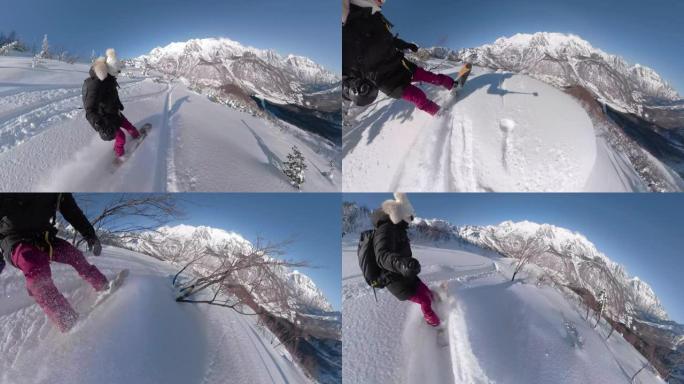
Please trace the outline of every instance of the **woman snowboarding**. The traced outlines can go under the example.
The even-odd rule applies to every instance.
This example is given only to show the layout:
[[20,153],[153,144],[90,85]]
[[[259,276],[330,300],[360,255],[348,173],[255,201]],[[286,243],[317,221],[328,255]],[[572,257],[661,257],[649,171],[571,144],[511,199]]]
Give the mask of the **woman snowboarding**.
[[375,230],[373,236],[373,244],[376,260],[379,267],[383,269],[383,278],[386,283],[386,288],[398,299],[402,301],[409,300],[420,306],[426,322],[430,325],[437,327],[440,323],[440,319],[432,308],[433,292],[417,277],[421,270],[420,262],[413,257],[407,231],[409,224],[414,218],[414,210],[405,193],[395,193],[395,200],[388,200],[383,203],[380,209],[375,210],[372,215],[372,219]]
[[[416,53],[418,45],[406,42],[392,34],[392,25],[380,12],[385,0],[343,0],[343,96],[357,105],[362,106],[372,103],[376,98],[378,89],[392,98],[405,100],[411,102],[418,108],[434,116],[441,108],[428,98],[422,90],[411,83],[418,82],[425,82],[451,90],[457,81],[446,75],[433,73],[420,67],[404,57],[403,51],[408,49]],[[462,85],[469,74],[471,66],[467,64],[460,70],[458,80]]]
[[120,63],[117,58],[115,50],[110,48],[106,52],[106,57],[101,57],[95,60],[89,72],[89,76],[84,82],[82,90],[82,97],[87,120],[98,133],[103,140],[108,141],[114,140],[114,150],[116,157],[119,161],[124,161],[124,146],[126,142],[126,137],[124,132],[121,128],[125,129],[134,139],[140,138],[141,134],[136,127],[132,125],[121,112],[125,109],[120,100],[117,88],[119,87],[116,77],[120,72]]
[[70,265],[98,292],[107,290],[108,280],[95,266],[88,263],[82,252],[65,240],[56,237],[57,231],[55,227],[57,211],[61,214],[68,223],[83,236],[92,252],[97,256],[101,254],[101,245],[92,226],[78,206],[71,194],[36,194],[21,193],[17,194],[0,194],[0,248],[7,262],[22,271],[25,276],[27,291],[61,332],[67,332],[75,325],[78,315],[61,293],[57,289],[51,277],[50,262],[56,262]]

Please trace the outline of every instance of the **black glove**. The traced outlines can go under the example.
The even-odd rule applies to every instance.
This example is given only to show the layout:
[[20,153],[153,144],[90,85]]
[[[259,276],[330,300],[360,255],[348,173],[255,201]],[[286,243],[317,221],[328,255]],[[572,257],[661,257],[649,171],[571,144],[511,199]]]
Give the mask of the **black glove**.
[[97,237],[94,237],[86,239],[88,246],[88,250],[92,252],[95,256],[99,256],[101,254],[102,248],[101,244],[98,238]]
[[402,264],[400,268],[401,274],[407,277],[411,277],[416,276],[421,272],[421,268],[420,264],[418,260],[414,258],[409,258],[404,260],[403,260]]

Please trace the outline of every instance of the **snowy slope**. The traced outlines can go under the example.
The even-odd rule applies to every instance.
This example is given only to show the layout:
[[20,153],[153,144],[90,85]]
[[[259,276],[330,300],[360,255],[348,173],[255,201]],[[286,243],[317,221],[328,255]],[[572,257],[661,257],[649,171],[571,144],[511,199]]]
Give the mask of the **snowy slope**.
[[275,125],[267,120],[211,102],[205,97],[189,91],[184,83],[179,81],[162,81],[137,75],[138,71],[128,71],[132,77],[120,77],[120,93],[127,117],[136,127],[148,122],[154,127],[142,146],[118,169],[113,166],[112,142],[103,142],[85,120],[81,99],[81,86],[89,68],[82,64],[70,65],[48,60],[43,67],[31,70],[31,59],[3,56],[0,60],[0,185],[2,190],[20,191],[37,190],[122,191],[294,191],[281,171],[282,163],[294,144],[302,151],[309,165],[303,191],[336,191],[341,173],[338,165],[331,178],[327,175],[331,162],[339,164],[336,147],[317,136],[283,122]]
[[[466,251],[413,245],[414,255],[423,264],[421,278],[433,288],[445,282],[451,299],[440,305],[437,310],[447,322],[446,331],[449,347],[438,346],[436,332],[424,323],[418,306],[409,302],[398,302],[385,290],[378,291],[378,303],[374,301],[372,292],[359,273],[356,257],[357,234],[349,234],[343,243],[343,357],[343,382],[348,384],[377,382],[434,384],[461,383],[629,383],[631,375],[641,367],[645,360],[634,348],[617,334],[605,341],[609,330],[603,326],[593,329],[584,319],[581,309],[553,288],[521,282],[511,283],[507,259],[494,259]],[[639,375],[640,383],[662,383],[651,371],[644,370]]]
[[[0,382],[17,384],[52,383],[201,383],[309,383],[285,350],[271,345],[268,338],[260,335],[254,319],[224,309],[176,303],[170,280],[176,269],[149,257],[117,248],[106,247],[102,256],[89,258],[109,277],[125,267],[131,270],[131,275],[118,292],[94,311],[72,331],[65,335],[58,333],[48,322],[46,317],[27,295],[20,271],[10,267],[4,271],[0,284],[0,357]],[[81,314],[87,312],[96,295],[69,266],[53,265],[53,275],[58,287]]]
[[[343,162],[344,170],[343,191],[353,191],[622,191],[645,190],[646,187],[625,157],[612,151],[599,136],[586,112],[574,98],[547,84],[527,76],[474,67],[471,77],[455,99],[447,90],[429,85],[420,87],[444,109],[442,116],[433,117],[415,108],[409,103],[380,96],[374,105],[366,108],[351,108],[346,118],[347,123],[343,137]],[[448,61],[439,71],[454,76],[458,67]]]

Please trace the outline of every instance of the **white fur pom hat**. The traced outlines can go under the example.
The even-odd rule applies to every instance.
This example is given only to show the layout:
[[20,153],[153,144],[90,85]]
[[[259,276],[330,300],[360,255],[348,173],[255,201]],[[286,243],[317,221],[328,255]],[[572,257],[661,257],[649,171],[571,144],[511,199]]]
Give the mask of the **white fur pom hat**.
[[396,192],[394,194],[395,200],[387,200],[382,203],[382,211],[389,215],[391,221],[395,224],[399,224],[402,220],[410,223],[415,215],[414,209],[410,202],[406,193]]
[[117,58],[116,51],[112,48],[106,49],[106,59],[107,69],[108,73],[112,76],[118,76],[121,71],[121,64]]
[[381,9],[384,4],[385,0],[350,0],[351,4],[353,4],[360,7],[368,8],[372,8],[372,12],[370,13],[374,14],[381,11]]

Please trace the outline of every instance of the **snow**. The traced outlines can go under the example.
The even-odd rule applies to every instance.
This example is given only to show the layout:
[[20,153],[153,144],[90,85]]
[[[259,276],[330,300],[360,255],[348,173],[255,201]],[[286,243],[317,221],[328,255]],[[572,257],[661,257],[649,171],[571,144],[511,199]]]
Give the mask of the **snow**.
[[[598,136],[586,112],[574,98],[553,87],[531,77],[474,67],[470,79],[455,99],[447,90],[430,85],[421,86],[428,96],[446,109],[439,116],[433,117],[413,107],[410,103],[381,96],[375,104],[364,109],[352,108],[349,118],[352,126],[344,131],[343,142],[344,191],[392,191],[396,190],[430,192],[460,191],[477,192],[531,191],[544,192],[577,191],[630,191],[644,189],[637,175],[622,156],[613,152]],[[449,63],[443,73],[454,76],[458,67]]]
[[[410,302],[399,302],[385,290],[378,290],[378,303],[374,301],[372,290],[365,284],[356,264],[356,234],[350,234],[343,239],[343,382],[347,384],[380,382],[433,384],[460,383],[629,383],[631,375],[639,369],[645,360],[634,348],[616,333],[606,342],[609,329],[604,325],[595,329],[584,320],[582,309],[552,287],[529,284],[535,280],[532,272],[526,273],[515,282],[510,282],[511,268],[507,259],[492,258],[460,249],[438,248],[428,245],[413,245],[414,256],[420,260],[422,267],[421,279],[438,292],[441,284],[446,283],[449,299],[436,308],[443,320],[448,319],[445,329],[450,344],[446,349],[437,343],[437,332],[424,323],[418,306]],[[638,375],[641,383],[663,383],[655,375],[645,369]]]
[[[97,192],[194,191],[256,191],[295,192],[279,167],[294,144],[303,152],[309,166],[303,191],[330,192],[339,190],[340,168],[335,170],[332,178],[327,176],[330,161],[335,159],[336,150],[323,139],[283,122],[281,127],[261,118],[211,102],[205,97],[189,91],[181,81],[161,81],[136,75],[136,70],[128,70],[134,77],[120,77],[120,95],[125,108],[124,113],[135,126],[150,122],[153,127],[145,141],[118,169],[113,166],[113,142],[103,142],[85,119],[81,99],[81,87],[89,69],[85,64],[70,65],[46,59],[42,68],[31,69],[31,58],[0,57],[0,190],[11,191],[61,190]],[[134,143],[129,136],[127,147]]]
[[[122,287],[67,334],[59,334],[26,292],[23,277],[18,270],[8,266],[0,281],[0,356],[0,382],[17,384],[32,383],[180,383],[309,383],[282,347],[274,347],[257,329],[254,318],[222,308],[176,303],[171,281],[175,269],[164,263],[143,255],[117,248],[105,247],[102,256],[88,259],[111,278],[121,269],[128,268],[132,272]],[[86,313],[97,294],[69,267],[53,264],[53,279],[79,313]]]

